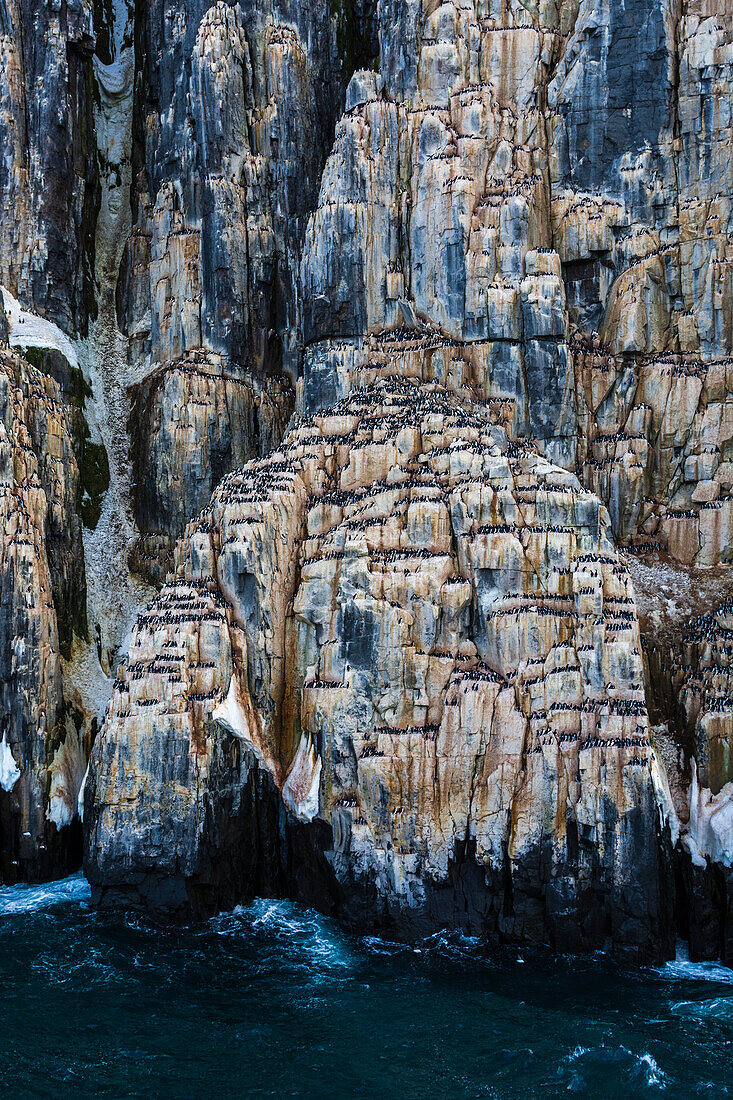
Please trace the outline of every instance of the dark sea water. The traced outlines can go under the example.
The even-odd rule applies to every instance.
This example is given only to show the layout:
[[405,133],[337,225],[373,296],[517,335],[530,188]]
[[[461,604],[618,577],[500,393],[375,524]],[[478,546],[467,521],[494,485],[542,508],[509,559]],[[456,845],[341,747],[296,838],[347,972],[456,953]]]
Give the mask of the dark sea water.
[[232,1097],[369,1098],[592,1097],[596,1098],[733,1096],[733,972],[721,968],[678,961],[658,970],[624,974],[606,960],[540,959],[515,952],[497,957],[473,942],[442,934],[414,948],[348,937],[329,921],[289,903],[263,901],[212,920],[203,931],[160,931],[137,919],[101,916],[88,908],[88,886],[80,876],[44,887],[0,888],[0,1091],[12,1097]]

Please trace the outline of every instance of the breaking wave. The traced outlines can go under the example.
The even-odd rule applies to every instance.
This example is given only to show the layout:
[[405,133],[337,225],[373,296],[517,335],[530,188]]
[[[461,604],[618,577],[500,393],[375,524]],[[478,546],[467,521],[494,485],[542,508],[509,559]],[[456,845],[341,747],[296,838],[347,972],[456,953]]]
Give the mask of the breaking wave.
[[662,976],[678,980],[688,980],[714,982],[726,984],[733,984],[733,970],[714,962],[690,962],[686,944],[679,944],[677,951],[676,958],[668,963],[659,971]]
[[91,896],[89,884],[82,873],[64,879],[40,885],[30,885],[0,886],[0,917],[22,914],[30,914],[51,908],[64,903],[88,904]]
[[286,953],[293,961],[313,970],[347,970],[354,963],[350,940],[338,926],[316,912],[289,901],[259,899],[247,906],[238,906],[213,918],[208,923],[207,930],[218,936],[252,941],[268,954]]
[[558,1080],[569,1092],[584,1093],[590,1090],[594,1081],[601,1075],[608,1073],[649,1094],[666,1090],[667,1079],[654,1057],[648,1052],[636,1054],[623,1045],[604,1044],[594,1047],[578,1046],[571,1050],[562,1061],[558,1070]]

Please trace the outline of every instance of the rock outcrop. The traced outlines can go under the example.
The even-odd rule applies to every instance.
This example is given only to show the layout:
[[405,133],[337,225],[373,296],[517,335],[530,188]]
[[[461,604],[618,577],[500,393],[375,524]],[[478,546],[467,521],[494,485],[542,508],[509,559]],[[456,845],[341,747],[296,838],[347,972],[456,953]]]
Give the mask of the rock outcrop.
[[[669,948],[669,914],[664,882],[665,843],[655,794],[658,766],[649,737],[638,629],[629,574],[615,552],[606,510],[573,476],[530,452],[505,445],[505,430],[478,405],[468,410],[440,387],[400,379],[375,383],[300,421],[273,455],[226,478],[178,548],[176,574],[137,622],[128,665],[120,669],[108,717],[96,744],[87,792],[88,872],[98,902],[125,900],[158,909],[231,903],[242,883],[230,877],[232,859],[243,859],[223,837],[239,833],[244,847],[264,842],[275,789],[280,793],[281,834],[271,828],[264,855],[269,880],[286,879],[301,849],[310,855],[290,886],[361,930],[376,928],[400,937],[450,924],[516,942],[551,942],[560,949],[607,946],[639,958],[654,958]],[[260,809],[251,788],[269,790]]]
[[95,39],[92,0],[69,0],[63,3],[37,4],[22,0],[1,0],[0,15],[0,283],[15,291],[22,286],[27,304],[67,331],[84,333],[95,308],[93,280],[95,224],[99,185],[94,136],[93,58]]
[[[729,571],[733,556],[733,289],[731,94],[733,11],[730,0],[563,0],[535,5],[513,0],[247,0],[68,3],[39,13],[25,0],[0,3],[0,272],[9,318],[15,420],[25,424],[39,468],[32,524],[37,564],[7,605],[38,606],[43,584],[52,594],[43,642],[51,656],[28,688],[2,680],[8,714],[42,707],[65,736],[13,732],[0,749],[0,778],[19,795],[29,760],[36,776],[27,811],[61,831],[101,716],[85,790],[86,868],[99,904],[134,904],[181,918],[264,892],[299,897],[356,928],[409,937],[448,923],[507,942],[549,943],[564,951],[611,947],[627,959],[661,959],[684,934],[694,956],[733,959],[733,732],[728,717]],[[40,387],[67,428],[54,481],[30,387]]]
[[[341,67],[327,2],[251,5],[155,0],[136,24],[137,81],[133,154],[133,230],[126,246],[118,292],[118,315],[136,374],[145,362],[147,378],[135,386],[130,430],[136,452],[135,516],[145,544],[140,559],[161,575],[183,525],[207,503],[213,487],[226,471],[276,446],[293,409],[293,383],[298,377],[302,355],[297,280],[301,243],[309,211],[314,205],[341,98]],[[190,447],[210,474],[201,478],[191,467]],[[177,473],[166,476],[168,462],[179,469],[187,484],[182,495]],[[178,411],[187,406],[194,418],[187,430]]]
[[[536,17],[519,4],[494,15],[478,4],[430,6],[415,44],[417,67],[408,88],[395,90],[387,51],[382,74],[356,73],[308,233],[302,265],[307,408],[328,403],[348,390],[372,350],[365,337],[399,326],[431,323],[455,350],[451,363],[467,354],[473,359],[479,398],[495,397],[514,402],[513,434],[532,440],[548,457],[575,471],[607,502],[616,536],[623,542],[659,544],[681,562],[710,566],[728,560],[731,500],[727,472],[733,346],[730,119],[723,105],[729,102],[733,15],[690,2],[679,12],[642,0],[626,6],[565,5]],[[382,47],[402,30],[385,22],[381,24]]]
[[[352,69],[373,41],[369,4],[337,28],[325,0],[310,5],[159,2],[138,7],[124,0],[95,5],[86,0],[39,7],[24,0],[0,3],[0,278],[9,325],[2,310],[0,334],[49,380],[57,381],[78,470],[67,524],[51,508],[43,537],[52,583],[61,678],[50,692],[60,715],[73,706],[82,760],[109,700],[114,665],[128,649],[134,613],[166,576],[176,539],[227,470],[271,449],[281,440],[293,408],[300,357],[297,281],[300,245],[343,99],[344,71],[336,39],[350,30]],[[19,864],[21,878],[54,873],[52,858],[43,867]],[[50,724],[39,742],[39,758],[57,748]],[[8,704],[24,707],[21,686],[8,678]],[[48,796],[37,789],[35,812],[42,820]]]

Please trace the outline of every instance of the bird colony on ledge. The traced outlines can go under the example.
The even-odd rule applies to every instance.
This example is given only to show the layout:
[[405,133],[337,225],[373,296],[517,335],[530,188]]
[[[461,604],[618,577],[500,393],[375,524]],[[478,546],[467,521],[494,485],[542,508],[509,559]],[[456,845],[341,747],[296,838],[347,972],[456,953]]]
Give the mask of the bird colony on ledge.
[[636,964],[670,958],[681,936],[695,959],[733,960],[733,0],[218,0],[68,0],[62,5],[0,0],[0,504],[0,882],[44,881],[83,864],[96,906],[140,908],[166,920],[194,920],[259,895],[293,897],[357,930],[411,940],[449,926],[501,943],[612,953]]

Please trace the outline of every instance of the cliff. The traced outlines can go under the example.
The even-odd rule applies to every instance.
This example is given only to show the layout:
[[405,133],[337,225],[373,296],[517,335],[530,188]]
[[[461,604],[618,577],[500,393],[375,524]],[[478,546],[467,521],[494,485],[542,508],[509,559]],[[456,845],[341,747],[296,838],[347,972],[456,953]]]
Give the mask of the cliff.
[[[326,411],[303,419],[271,457],[227,477],[179,547],[176,575],[139,619],[93,759],[87,871],[99,900],[142,902],[151,908],[232,903],[242,885],[230,863],[253,860],[247,837],[264,847],[254,869],[275,881],[292,875],[305,894],[355,926],[401,936],[449,924],[521,942],[553,940],[558,946],[598,948],[611,936],[620,950],[653,955],[666,935],[655,781],[656,763],[644,706],[641,652],[629,574],[614,551],[607,512],[576,478],[531,452],[505,446],[504,431],[478,406],[469,413],[440,387],[396,380],[365,386]],[[281,790],[283,830],[259,828],[260,815],[271,816],[273,795],[255,796],[262,774]],[[221,840],[231,832],[242,835],[243,853]]]
[[[84,502],[66,525],[35,521],[53,592],[47,646],[58,655],[32,690],[64,715],[73,699],[82,772],[87,872],[97,903],[138,905],[168,916],[200,915],[261,892],[299,897],[355,928],[407,937],[454,925],[501,942],[548,943],[560,951],[612,948],[629,960],[662,959],[683,933],[694,956],[733,959],[733,715],[728,688],[733,497],[733,286],[731,98],[733,6],[704,0],[497,2],[490,0],[230,3],[70,4],[44,15],[19,0],[1,5],[0,139],[5,155],[0,272],[12,310],[8,337],[72,424],[62,500]],[[11,729],[2,775],[31,772],[31,751]],[[19,309],[61,336],[22,334]],[[50,814],[49,791],[27,796],[41,822]],[[48,725],[36,735],[38,759],[54,758]],[[33,405],[20,384],[14,416],[27,420]],[[40,109],[28,109],[28,89],[44,75]],[[8,676],[6,707],[19,709],[20,687]],[[48,208],[50,171],[61,179]]]

